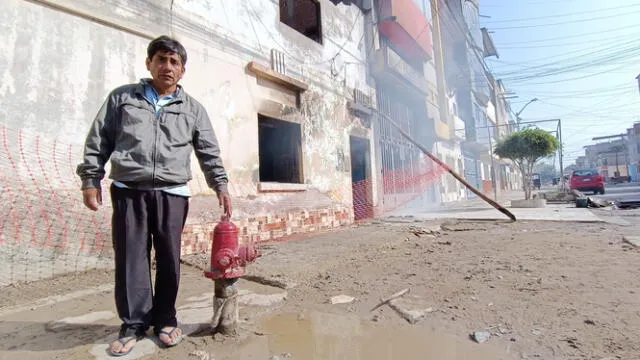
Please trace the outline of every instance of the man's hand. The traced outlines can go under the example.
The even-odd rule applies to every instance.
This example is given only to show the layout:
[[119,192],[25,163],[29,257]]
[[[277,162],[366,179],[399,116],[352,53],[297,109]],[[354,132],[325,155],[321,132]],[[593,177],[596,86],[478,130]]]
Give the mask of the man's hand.
[[219,204],[222,209],[224,214],[227,218],[231,218],[232,212],[232,202],[229,193],[219,193],[218,196]]
[[90,188],[82,190],[83,198],[84,205],[88,208],[96,212],[102,204],[102,193],[100,188]]

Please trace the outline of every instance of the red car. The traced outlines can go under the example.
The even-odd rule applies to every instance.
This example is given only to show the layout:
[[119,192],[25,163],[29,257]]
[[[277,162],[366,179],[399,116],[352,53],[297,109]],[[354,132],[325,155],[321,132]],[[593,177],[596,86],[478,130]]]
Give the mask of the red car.
[[597,194],[597,193],[604,194],[605,192],[605,181],[604,177],[599,174],[596,170],[577,170],[572,173],[570,181],[570,187],[572,190],[576,190],[584,192],[587,191],[591,191]]

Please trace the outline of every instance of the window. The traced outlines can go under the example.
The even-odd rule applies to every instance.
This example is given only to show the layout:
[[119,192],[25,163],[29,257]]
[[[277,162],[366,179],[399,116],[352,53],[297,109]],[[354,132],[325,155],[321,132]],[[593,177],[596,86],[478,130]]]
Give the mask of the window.
[[280,21],[309,38],[319,43],[322,43],[321,21],[320,10],[320,3],[316,0],[279,0],[280,10]]
[[302,180],[301,141],[301,128],[299,124],[274,119],[259,115],[258,119],[259,133],[259,177],[260,182],[294,183],[300,184],[304,182]]
[[598,172],[595,170],[577,170],[573,172],[572,176],[582,177],[587,176],[594,176],[598,175]]

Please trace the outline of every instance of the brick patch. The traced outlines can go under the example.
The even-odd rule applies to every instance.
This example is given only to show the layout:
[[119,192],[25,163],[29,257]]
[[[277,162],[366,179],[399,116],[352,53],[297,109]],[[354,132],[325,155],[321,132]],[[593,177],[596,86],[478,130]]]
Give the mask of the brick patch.
[[[239,239],[241,243],[251,240],[255,243],[271,241],[297,234],[307,234],[323,230],[329,230],[353,223],[353,214],[350,208],[339,206],[327,208],[300,211],[296,210],[265,216],[259,216],[242,219],[234,220],[234,224],[239,228]],[[187,223],[183,232],[182,243],[182,254],[186,255],[195,253],[210,252],[211,246],[212,233],[216,223],[212,222],[201,223]]]

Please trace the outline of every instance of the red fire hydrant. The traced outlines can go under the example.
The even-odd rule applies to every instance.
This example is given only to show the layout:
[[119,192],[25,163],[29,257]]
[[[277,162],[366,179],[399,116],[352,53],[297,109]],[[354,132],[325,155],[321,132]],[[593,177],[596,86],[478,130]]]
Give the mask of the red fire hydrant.
[[252,242],[240,246],[238,239],[238,228],[224,215],[214,229],[212,237],[211,265],[209,270],[205,272],[205,276],[213,280],[215,285],[213,309],[214,313],[211,323],[213,331],[231,336],[236,333],[238,318],[238,290],[236,286],[237,279],[245,274],[245,268],[248,263],[252,262],[261,255],[255,248]]
[[238,239],[238,229],[227,217],[222,217],[220,222],[215,226],[212,238],[211,263],[210,270],[205,271],[205,277],[212,279],[229,279],[238,278],[244,275],[246,265],[256,260],[261,254],[257,251],[252,242],[240,246]]

